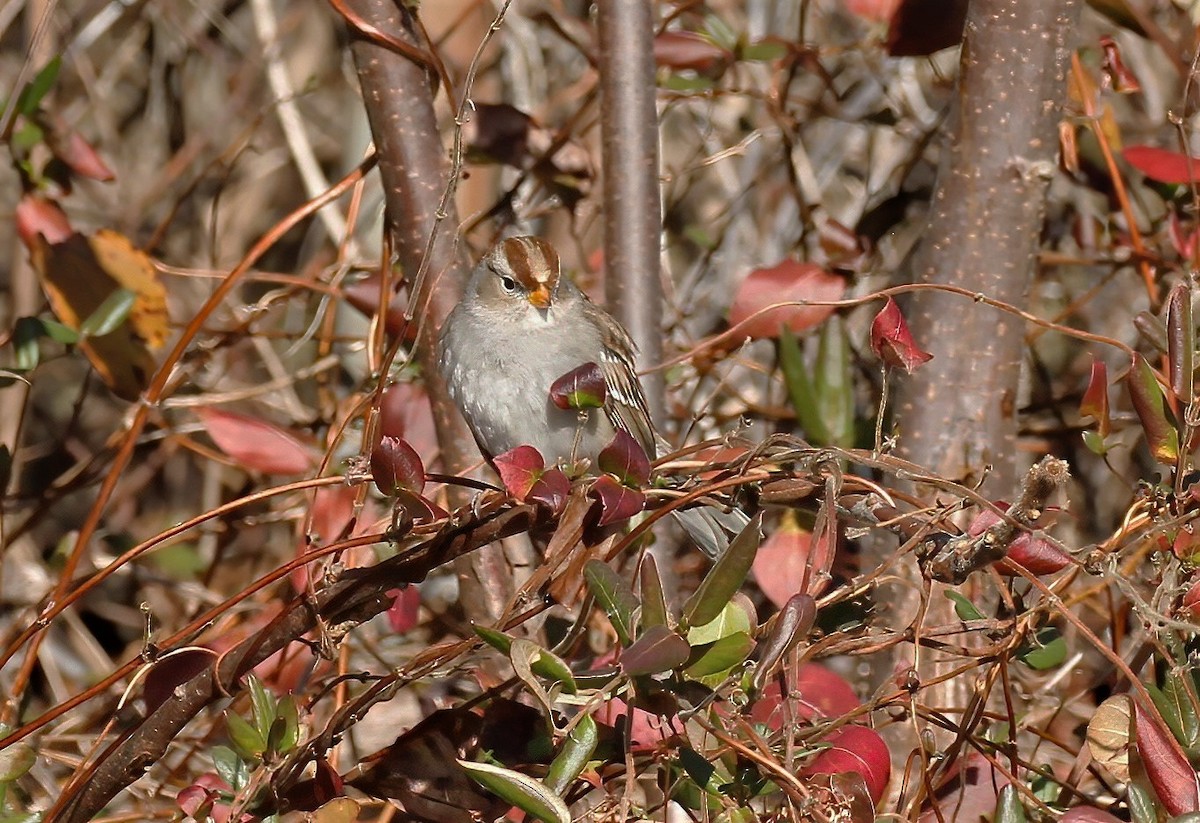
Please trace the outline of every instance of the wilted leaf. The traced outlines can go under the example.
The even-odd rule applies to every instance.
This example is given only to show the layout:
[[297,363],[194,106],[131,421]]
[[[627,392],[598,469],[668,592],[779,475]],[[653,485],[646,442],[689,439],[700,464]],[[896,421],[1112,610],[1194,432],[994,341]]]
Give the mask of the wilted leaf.
[[602,369],[594,362],[587,362],[559,377],[552,384],[550,390],[550,398],[557,407],[564,410],[583,410],[603,407],[607,397],[607,386]]
[[912,373],[916,368],[932,359],[932,355],[918,347],[897,304],[890,296],[883,308],[875,316],[871,325],[870,342],[873,352],[887,365],[904,369],[908,373]]
[[816,602],[809,594],[796,594],[787,601],[775,618],[763,643],[757,668],[754,675],[754,687],[760,691],[764,689],[787,654],[791,652],[800,642],[806,639],[815,621],[816,613]]
[[[797,333],[817,326],[833,313],[835,307],[822,305],[780,306],[770,309],[778,304],[801,301],[824,302],[841,300],[845,292],[846,282],[844,278],[831,274],[815,264],[785,260],[774,266],[753,271],[739,285],[730,310],[730,323],[738,327],[746,336],[754,338],[777,338],[784,326]],[[768,310],[755,317],[760,310]]]
[[208,434],[222,451],[244,468],[268,474],[294,475],[307,473],[315,467],[316,459],[311,449],[290,433],[268,422],[244,415],[211,408],[197,408],[196,413]]

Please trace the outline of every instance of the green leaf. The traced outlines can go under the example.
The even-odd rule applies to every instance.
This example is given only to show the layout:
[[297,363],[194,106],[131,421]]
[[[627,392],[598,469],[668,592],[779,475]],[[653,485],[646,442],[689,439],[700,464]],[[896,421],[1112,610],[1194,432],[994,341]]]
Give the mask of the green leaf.
[[44,317],[39,318],[43,328],[43,332],[51,339],[63,345],[73,345],[77,343],[79,339],[79,333],[75,330],[51,318]]
[[814,377],[817,405],[829,439],[823,444],[849,448],[853,446],[855,429],[854,422],[854,388],[849,346],[841,317],[835,313],[829,317],[821,327]]
[[784,324],[778,342],[780,364],[789,397],[807,438],[814,445],[830,445],[830,434],[822,415],[822,411],[799,344],[792,332]]
[[687,633],[687,641],[694,647],[714,642],[723,638],[740,632],[748,634],[753,631],[755,622],[742,605],[731,599],[714,619],[702,625],[691,627]]
[[249,771],[247,765],[239,755],[228,747],[221,745],[212,746],[211,754],[216,772],[235,792],[244,787],[249,777]]
[[662,584],[653,555],[648,553],[643,558],[639,573],[641,602],[640,625],[643,631],[648,627],[657,625],[668,626],[668,614]]
[[56,54],[22,90],[17,101],[16,108],[19,113],[26,117],[32,117],[37,111],[43,99],[55,83],[61,67],[62,57]]
[[564,801],[547,786],[533,778],[513,770],[490,764],[459,760],[457,761],[478,784],[507,802],[544,823],[571,823],[571,815]]
[[737,632],[710,643],[692,647],[694,662],[690,661],[685,671],[688,676],[694,679],[699,679],[720,675],[722,679],[728,671],[744,662],[756,645],[754,641],[747,632]]
[[12,782],[25,775],[32,767],[36,761],[36,753],[32,747],[24,743],[16,743],[0,751],[0,784]]
[[1153,702],[1174,736],[1186,748],[1195,747],[1200,740],[1200,720],[1181,677],[1175,671],[1168,671],[1161,688],[1151,684],[1145,684]]
[[747,61],[770,62],[787,56],[788,50],[783,43],[775,41],[761,41],[756,43],[748,44],[741,48],[739,54],[740,59]]
[[14,365],[17,370],[24,372],[32,371],[38,364],[40,360],[39,340],[44,331],[42,321],[35,317],[21,317],[16,320],[13,330]]
[[1164,404],[1163,393],[1150,366],[1140,354],[1135,354],[1127,378],[1127,384],[1131,400],[1143,429],[1152,455],[1161,463],[1169,465],[1176,463],[1179,452],[1179,442],[1176,427],[1169,419]]
[[267,747],[266,735],[262,733],[256,728],[237,714],[231,711],[226,713],[226,726],[234,749],[242,759],[255,759],[261,757]]
[[560,795],[566,791],[582,772],[594,752],[598,742],[598,727],[591,715],[582,715],[568,734],[561,750],[551,764],[544,782],[550,790]]
[[679,763],[685,772],[698,787],[709,788],[712,780],[716,773],[716,766],[705,757],[690,747],[683,747],[679,750],[678,757]]
[[709,91],[716,87],[715,81],[710,78],[700,75],[689,75],[673,73],[660,80],[660,86],[666,90],[686,93],[691,92]]
[[1109,450],[1104,438],[1098,432],[1090,430],[1086,430],[1082,432],[1082,437],[1086,448],[1093,453],[1099,456],[1104,456]]
[[118,288],[104,300],[98,308],[88,317],[82,321],[79,331],[81,336],[88,337],[99,337],[109,334],[118,328],[127,320],[136,300],[136,295],[133,291],[123,288]]
[[610,567],[601,561],[593,559],[585,565],[584,576],[589,590],[608,616],[622,645],[628,648],[631,643],[634,633],[634,616],[639,604],[636,596],[627,582]]
[[251,697],[255,726],[264,740],[266,740],[276,717],[276,702],[274,696],[266,689],[261,681],[255,675],[250,674],[247,679],[247,684]]
[[472,628],[477,635],[489,645],[508,656],[513,638],[504,632],[473,623]]
[[1004,786],[998,797],[995,812],[993,819],[994,823],[1027,823],[1027,817],[1023,806],[1020,801],[1018,792],[1015,786],[1010,783]]
[[1017,653],[1017,657],[1027,665],[1036,670],[1046,670],[1054,668],[1060,665],[1065,661],[1067,653],[1067,646],[1065,641],[1058,630],[1050,625],[1038,630],[1033,641],[1023,644]]
[[762,515],[760,511],[741,532],[733,539],[728,549],[717,561],[685,605],[683,611],[683,621],[686,626],[702,625],[716,619],[742,585],[752,565],[762,538],[761,533]]
[[283,730],[276,750],[282,753],[292,750],[299,743],[299,725],[298,708],[294,697],[289,693],[278,704],[277,720],[276,725],[282,720]]
[[1126,788],[1128,806],[1133,823],[1158,823],[1158,817],[1157,804],[1148,790],[1137,784],[1131,783]]
[[962,620],[980,620],[985,619],[984,615],[978,609],[969,599],[960,593],[952,590],[948,590],[944,592],[946,597],[954,602],[956,615]]

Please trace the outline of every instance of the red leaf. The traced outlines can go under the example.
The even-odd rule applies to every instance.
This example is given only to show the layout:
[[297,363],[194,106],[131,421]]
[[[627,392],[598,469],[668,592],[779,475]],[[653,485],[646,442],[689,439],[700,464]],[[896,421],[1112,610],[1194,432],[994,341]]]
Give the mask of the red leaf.
[[814,264],[785,260],[774,266],[751,272],[739,286],[730,310],[730,322],[751,338],[776,338],[784,326],[798,333],[817,326],[833,313],[835,307],[818,305],[770,307],[783,303],[798,301],[826,302],[840,300],[846,290],[846,281]]
[[[1048,541],[1035,537],[1032,533],[1021,531],[1010,545],[1006,557],[995,564],[996,571],[1007,576],[1015,576],[1019,574],[1011,564],[1019,566],[1034,575],[1051,574],[1060,571],[1071,563],[1071,558]],[[1000,516],[990,510],[982,510],[973,520],[968,528],[968,534],[978,536],[997,523],[1001,522]],[[999,508],[1007,510],[1009,503],[997,502]]]
[[1193,257],[1195,250],[1198,235],[1200,235],[1200,231],[1194,229],[1189,233],[1185,229],[1177,211],[1172,208],[1168,223],[1168,232],[1173,248],[1181,258],[1189,260]]
[[870,345],[875,354],[889,366],[903,368],[907,373],[911,373],[918,367],[931,359],[933,355],[919,348],[913,339],[906,322],[898,306],[893,299],[889,297],[884,307],[877,314],[872,322],[870,334]]
[[1192,584],[1188,590],[1184,595],[1181,602],[1181,609],[1189,614],[1193,617],[1200,617],[1200,579],[1196,579]]
[[1119,93],[1134,93],[1141,90],[1141,86],[1135,75],[1123,62],[1118,44],[1112,37],[1107,35],[1101,37],[1099,42],[1104,56],[1102,66],[1111,83],[1113,90]]
[[843,0],[843,4],[850,13],[871,22],[886,22],[890,21],[896,9],[900,4],[900,0]]
[[55,201],[31,194],[24,194],[15,208],[16,227],[18,235],[27,248],[34,249],[39,234],[51,245],[62,243],[72,236],[74,232],[66,215]]
[[607,387],[602,370],[596,363],[589,361],[561,376],[553,382],[550,391],[551,401],[562,410],[602,408],[607,396]]
[[1076,807],[1067,811],[1060,820],[1060,823],[1121,823],[1120,819],[1115,817],[1108,813],[1093,807]]
[[1200,158],[1187,156],[1181,153],[1144,145],[1135,145],[1123,149],[1123,156],[1130,165],[1150,178],[1159,182],[1174,184],[1186,184],[1194,182],[1200,175]]
[[92,146],[78,132],[71,132],[67,138],[65,145],[55,147],[55,155],[78,175],[103,182],[115,180],[115,175]]
[[194,647],[181,649],[165,654],[153,663],[145,678],[143,694],[147,714],[152,713],[168,700],[173,698],[176,689],[213,665],[219,656],[216,652],[206,648]]
[[401,589],[388,590],[387,595],[396,597],[387,612],[389,624],[395,633],[405,633],[418,626],[419,618],[420,594],[417,586],[409,585]]
[[604,526],[623,521],[641,512],[645,503],[645,497],[641,492],[622,485],[607,474],[599,477],[588,493],[599,501],[601,509],[598,525]]
[[1111,422],[1109,412],[1107,369],[1103,360],[1093,359],[1089,382],[1080,404],[1080,415],[1094,418],[1098,424],[1098,432],[1101,437],[1106,437],[1110,432]]
[[372,478],[380,492],[387,497],[396,497],[402,492],[408,492],[419,497],[425,487],[425,470],[419,455],[409,444],[399,437],[385,435],[371,452],[370,461]]
[[[655,749],[664,741],[674,737],[682,737],[685,732],[682,724],[676,715],[664,717],[634,706],[630,720],[629,745],[632,752],[643,752]],[[593,716],[598,723],[608,726],[623,733],[626,726],[626,717],[630,712],[629,706],[620,698],[612,698],[601,705]]]
[[545,471],[544,459],[538,450],[528,445],[521,445],[494,458],[493,463],[508,494],[518,500],[524,502],[536,483],[542,476]]
[[940,50],[958,45],[962,40],[969,0],[902,0],[890,21],[887,44],[888,53],[892,56],[926,56]]
[[388,386],[382,394],[380,409],[381,434],[404,438],[420,455],[435,455],[439,449],[430,400],[427,392],[420,384],[404,382]]
[[678,31],[669,31],[657,35],[653,42],[653,52],[656,65],[663,66],[673,69],[689,69],[704,73],[727,64],[732,60],[733,55],[704,36],[694,32]]
[[542,505],[554,513],[561,513],[564,508],[570,492],[570,481],[562,470],[557,467],[552,467],[541,474],[525,496],[525,500]]
[[611,442],[599,453],[597,463],[600,470],[613,475],[625,485],[633,487],[642,487],[648,482],[650,473],[650,461],[644,450],[628,432],[619,429]]
[[1135,700],[1137,748],[1156,794],[1171,815],[1183,815],[1200,810],[1200,798],[1197,793],[1197,776],[1176,741],[1165,728],[1156,713],[1143,708],[1141,704]]
[[813,556],[812,533],[800,527],[794,518],[785,516],[780,525],[760,546],[752,566],[756,580],[764,595],[780,609],[793,595],[804,592],[817,597],[829,583],[828,573],[833,557],[831,534],[826,532],[822,549]]
[[751,717],[756,722],[766,724],[771,730],[779,730],[790,717],[798,717],[805,720],[841,717],[857,709],[861,704],[852,687],[840,676],[819,664],[807,663],[786,670],[787,701],[791,704],[788,712],[782,709],[784,702],[777,678],[768,683],[761,696],[751,708]]
[[268,474],[294,475],[306,473],[314,468],[317,462],[313,451],[296,436],[275,425],[256,418],[211,408],[199,408],[197,413],[208,434],[221,450],[244,468]]
[[890,754],[882,738],[873,730],[863,726],[847,725],[831,733],[823,742],[832,744],[830,748],[821,752],[802,772],[803,776],[849,772],[860,774],[865,781],[873,799],[877,804],[882,797],[890,777]]

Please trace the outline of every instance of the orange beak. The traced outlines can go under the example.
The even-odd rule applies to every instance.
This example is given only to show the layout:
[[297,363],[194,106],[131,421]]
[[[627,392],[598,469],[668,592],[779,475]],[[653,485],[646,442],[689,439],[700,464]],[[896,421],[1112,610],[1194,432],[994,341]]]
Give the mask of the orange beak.
[[551,302],[551,294],[549,288],[544,284],[540,284],[533,291],[529,292],[528,297],[529,302],[538,309],[544,309],[548,308]]

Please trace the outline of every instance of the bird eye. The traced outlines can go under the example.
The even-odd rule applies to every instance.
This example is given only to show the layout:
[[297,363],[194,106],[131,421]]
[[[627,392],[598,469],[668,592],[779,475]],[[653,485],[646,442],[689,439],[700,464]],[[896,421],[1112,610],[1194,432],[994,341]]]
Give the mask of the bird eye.
[[511,294],[515,293],[518,288],[516,281],[512,278],[507,276],[500,276],[500,283],[502,288],[506,293]]

